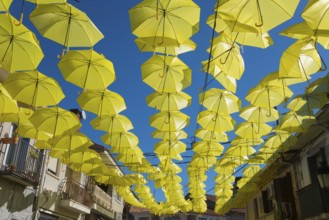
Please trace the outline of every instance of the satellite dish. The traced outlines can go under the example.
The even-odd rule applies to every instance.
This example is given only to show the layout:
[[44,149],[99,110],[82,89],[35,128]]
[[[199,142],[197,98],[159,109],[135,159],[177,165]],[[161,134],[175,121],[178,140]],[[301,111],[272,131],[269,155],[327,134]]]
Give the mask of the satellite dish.
[[86,113],[83,109],[81,112],[82,118],[84,120],[86,120]]

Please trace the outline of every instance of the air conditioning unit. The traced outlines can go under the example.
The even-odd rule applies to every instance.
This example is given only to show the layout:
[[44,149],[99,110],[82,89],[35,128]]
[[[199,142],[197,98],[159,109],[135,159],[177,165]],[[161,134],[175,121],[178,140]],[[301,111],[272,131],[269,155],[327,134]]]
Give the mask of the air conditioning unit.
[[269,199],[270,198],[274,198],[275,196],[275,191],[273,183],[272,185],[270,185],[267,189]]

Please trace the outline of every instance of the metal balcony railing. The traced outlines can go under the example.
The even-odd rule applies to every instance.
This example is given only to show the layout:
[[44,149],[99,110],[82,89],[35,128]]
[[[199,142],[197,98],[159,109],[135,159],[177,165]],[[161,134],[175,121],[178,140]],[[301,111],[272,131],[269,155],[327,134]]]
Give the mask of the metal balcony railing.
[[84,186],[71,179],[65,179],[64,181],[63,179],[62,185],[60,190],[61,192],[61,199],[64,200],[68,200],[70,199],[75,201],[88,207],[90,207],[92,203],[92,201],[91,192]]
[[298,195],[300,206],[302,220],[303,219],[317,216],[323,213],[329,213],[329,188],[325,189],[320,188],[319,184],[312,184],[298,191]]
[[39,181],[40,172],[42,164],[43,159],[43,155],[41,151],[37,149],[32,146],[25,140],[20,138],[16,141],[14,141],[7,143],[3,141],[0,144],[0,175],[8,177],[12,180],[16,180],[20,183],[27,185],[37,185]]

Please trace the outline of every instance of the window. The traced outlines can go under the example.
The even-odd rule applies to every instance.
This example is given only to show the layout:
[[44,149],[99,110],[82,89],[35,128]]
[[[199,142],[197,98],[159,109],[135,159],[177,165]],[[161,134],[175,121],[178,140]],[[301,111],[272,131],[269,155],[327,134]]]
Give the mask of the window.
[[254,205],[254,209],[255,217],[257,220],[259,217],[258,204],[257,199],[256,197],[253,201]]
[[49,172],[54,175],[58,176],[59,172],[58,173],[59,168],[58,170],[59,166],[59,162],[58,159],[57,159],[50,157],[49,156],[48,168],[48,172]]
[[264,213],[269,213],[273,211],[273,203],[271,199],[269,197],[269,193],[268,195],[269,190],[268,189],[264,191],[262,191],[262,197],[263,201],[262,201],[263,203]]

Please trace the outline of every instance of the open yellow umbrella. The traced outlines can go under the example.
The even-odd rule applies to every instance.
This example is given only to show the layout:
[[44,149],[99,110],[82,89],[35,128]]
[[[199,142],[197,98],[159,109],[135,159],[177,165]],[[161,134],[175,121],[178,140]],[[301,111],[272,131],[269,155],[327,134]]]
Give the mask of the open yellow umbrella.
[[72,51],[68,51],[58,64],[59,69],[66,80],[84,89],[98,90],[105,89],[116,79],[114,68],[112,62],[107,59],[102,55],[93,50],[76,50]]
[[259,84],[268,85],[278,86],[282,86],[282,87],[296,84],[304,82],[310,79],[310,76],[305,76],[303,73],[300,78],[292,77],[283,77],[279,75],[279,72],[273,72],[271,73],[266,75],[259,83]]
[[275,121],[279,119],[279,114],[277,110],[273,108],[270,109],[262,107],[254,106],[250,105],[252,106],[247,106],[242,109],[240,113],[240,117],[250,122],[261,123],[265,123]]
[[17,131],[18,135],[24,138],[29,138],[37,140],[46,141],[53,137],[52,136],[52,135],[46,132],[40,131],[35,128],[31,123],[20,123],[18,126]]
[[220,156],[222,153],[224,149],[224,148],[221,144],[214,142],[205,141],[201,141],[196,143],[194,143],[192,148],[195,153],[196,154],[200,156]]
[[146,101],[149,107],[152,107],[158,110],[163,111],[176,111],[185,108],[191,104],[191,96],[183,92],[171,93],[163,93],[155,92],[148,96],[147,95]]
[[155,45],[155,47],[151,45],[147,44],[148,39],[147,38],[145,42],[143,39],[144,38],[138,38],[134,40],[136,41],[135,42],[140,51],[145,52],[153,52],[158,54],[169,55],[177,56],[177,55],[192,51],[194,51],[195,50],[197,45],[193,41],[189,39],[183,43],[182,43],[178,46],[174,46],[168,47],[159,45]]
[[304,39],[309,38],[314,40],[320,44],[326,49],[329,49],[329,38],[328,33],[329,35],[329,30],[325,30],[313,29],[304,21],[299,23],[298,23],[291,26],[279,33],[281,34],[281,35],[297,39]]
[[178,111],[174,111],[170,112],[161,112],[157,113],[150,117],[150,125],[155,128],[162,131],[175,131],[180,130],[184,128],[189,125],[189,116],[186,115]]
[[268,139],[267,138],[266,142],[265,142],[263,147],[271,148],[276,149],[282,148],[285,147],[289,147],[295,144],[297,140],[297,138],[296,137],[291,135],[289,132],[285,133],[279,132],[272,136]]
[[9,11],[9,8],[12,2],[12,0],[1,0],[0,3],[0,11]]
[[126,165],[141,164],[142,162],[143,154],[138,147],[133,147],[135,148],[127,148],[118,154],[117,157],[118,160]]
[[261,167],[259,166],[248,166],[248,167],[244,169],[242,174],[244,179],[244,177],[250,178],[254,176],[255,174],[261,170]]
[[43,53],[41,49],[38,41],[33,33],[23,25],[17,26],[13,23],[18,21],[8,13],[3,13],[5,14],[0,14],[0,21],[1,19],[0,28],[0,65],[5,69],[11,72],[23,70],[35,70],[43,58]]
[[326,94],[312,94],[305,93],[307,94],[298,95],[293,98],[289,103],[287,107],[289,109],[296,112],[303,111],[307,111],[311,112],[314,109],[319,109],[321,108],[328,103],[328,98]]
[[271,131],[272,127],[266,124],[260,123],[248,122],[244,122],[240,124],[239,124],[236,129],[234,133],[243,138],[250,138],[254,139],[255,138],[259,138],[262,136],[269,134]]
[[122,115],[107,115],[99,117],[98,117],[94,119],[90,122],[94,129],[101,130],[109,132],[110,134],[113,132],[125,132],[130,130],[134,128],[130,120],[126,116]]
[[279,76],[284,77],[307,78],[308,76],[317,72],[321,69],[321,58],[315,46],[315,41],[307,39],[305,40],[299,40],[290,46],[283,54],[280,61]]
[[117,114],[126,109],[126,106],[123,97],[117,93],[107,90],[84,90],[81,94],[77,99],[77,101],[80,107],[85,110],[97,114],[98,116],[109,115],[113,115]]
[[217,158],[213,156],[202,156],[194,155],[192,159],[189,164],[189,166],[193,167],[204,168],[209,168],[215,164],[217,160]]
[[213,76],[215,80],[216,80],[227,90],[231,92],[236,93],[237,86],[236,79],[223,73],[219,67],[214,63],[216,62],[210,62],[209,68],[208,65],[208,60],[205,61],[202,61],[202,71],[206,72]]
[[173,159],[180,160],[182,160],[180,154],[186,151],[186,145],[183,143],[179,141],[163,141],[156,143],[154,147],[154,152],[159,156],[167,156]]
[[142,37],[145,42],[153,47],[162,46],[178,46],[183,43],[199,30],[200,7],[190,0],[180,0],[172,1],[160,0],[154,1],[150,0],[146,0],[132,7],[129,11],[132,33],[138,37]]
[[236,146],[232,145],[225,151],[225,155],[229,156],[238,157],[248,156],[253,155],[256,151],[255,149],[250,146],[244,146],[238,145]]
[[254,146],[262,144],[264,141],[263,139],[259,138],[243,138],[238,136],[236,137],[231,141],[231,145],[236,146]]
[[302,14],[302,16],[308,25],[314,30],[322,31],[323,30],[329,30],[329,24],[328,19],[329,21],[329,15],[328,11],[329,7],[329,2],[325,1],[317,1],[312,4],[310,4],[308,8],[306,8]]
[[97,152],[93,150],[87,149],[88,150],[75,152],[71,153],[67,152],[65,157],[61,160],[65,163],[74,163],[81,164],[88,163],[93,164],[102,163],[102,160],[100,156]]
[[191,69],[177,57],[167,56],[154,55],[148,60],[142,64],[141,68],[143,81],[150,86],[155,90],[160,93],[164,93],[178,92],[187,87],[191,84]]
[[197,120],[197,121],[201,126],[203,128],[210,131],[223,132],[230,131],[234,129],[235,122],[231,116],[230,115],[220,114],[207,110],[199,113]]
[[209,110],[215,112],[223,114],[231,114],[239,111],[241,107],[241,100],[236,96],[230,92],[223,90],[215,88],[212,88],[199,95],[199,102]]
[[17,104],[16,100],[13,100],[9,93],[7,91],[0,82],[0,115],[7,113],[14,113],[14,114],[18,113],[19,110]]
[[315,94],[329,94],[329,75],[328,73],[325,77],[319,78],[313,82],[307,87],[306,92],[310,94],[310,93]]
[[228,140],[228,135],[226,133],[222,132],[209,131],[205,129],[201,128],[200,128],[195,131],[195,136],[199,138],[204,141],[219,142],[227,142]]
[[281,118],[279,126],[280,129],[287,131],[291,133],[298,132],[305,132],[312,124],[316,122],[316,121],[315,117],[312,112],[303,112],[297,113],[293,111],[290,111]]
[[272,29],[293,17],[295,11],[298,5],[299,0],[293,0],[289,1],[281,0],[266,1],[252,0],[231,0],[225,2],[218,7],[217,11],[222,19],[228,20],[240,25],[245,25],[250,27],[254,29],[261,34],[266,32]]
[[29,119],[33,112],[33,110],[29,108],[27,108],[19,107],[17,112],[16,112],[15,108],[13,112],[7,112],[0,114],[0,121],[3,122],[13,122],[18,124],[23,123],[29,123]]
[[91,47],[93,46],[104,37],[103,35],[92,22],[86,14],[73,6],[69,4],[40,4],[35,9],[29,16],[31,21],[43,36],[60,44],[64,47],[62,56],[64,53],[64,49],[71,47]]
[[58,104],[65,96],[60,86],[54,79],[47,76],[35,70],[36,71],[22,72],[17,72],[10,74],[6,81],[5,80],[4,86],[10,94],[12,98],[16,100],[29,105],[33,107],[48,106],[53,106]]
[[31,115],[30,119],[31,123],[35,126],[35,128],[41,131],[44,131],[53,135],[54,136],[60,135],[69,130],[78,130],[81,126],[80,122],[78,118],[75,114],[71,112],[56,106],[57,107],[46,108],[42,108],[37,110]]
[[103,142],[110,146],[115,147],[132,147],[138,145],[139,141],[137,136],[134,134],[130,132],[113,132],[103,135],[101,138]]
[[155,138],[165,140],[175,140],[186,139],[188,136],[188,134],[182,130],[172,131],[164,131],[156,130],[156,131],[152,133],[152,137]]
[[72,152],[78,150],[83,151],[87,149],[88,147],[93,145],[93,142],[85,135],[81,133],[76,131],[77,132],[72,132],[64,133],[63,135],[59,136],[53,138],[48,141],[51,145],[53,150],[54,149],[68,151]]

